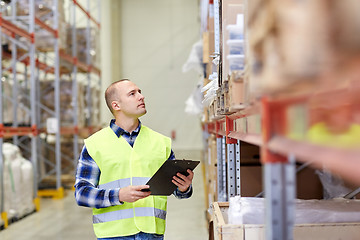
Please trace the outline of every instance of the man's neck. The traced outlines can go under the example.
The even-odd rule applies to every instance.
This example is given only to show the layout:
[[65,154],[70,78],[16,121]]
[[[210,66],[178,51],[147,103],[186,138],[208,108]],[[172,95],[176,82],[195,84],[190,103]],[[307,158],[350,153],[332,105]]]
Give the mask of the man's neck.
[[120,127],[126,131],[130,133],[135,130],[138,126],[139,124],[139,120],[137,119],[116,119],[115,124]]

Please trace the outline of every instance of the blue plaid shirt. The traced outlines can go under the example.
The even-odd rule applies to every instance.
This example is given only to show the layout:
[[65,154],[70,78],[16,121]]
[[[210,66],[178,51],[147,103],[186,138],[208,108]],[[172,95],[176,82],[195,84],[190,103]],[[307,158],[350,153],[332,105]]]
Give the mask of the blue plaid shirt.
[[[78,163],[76,175],[75,190],[75,197],[78,205],[83,206],[95,208],[104,208],[116,205],[120,205],[124,203],[119,201],[119,194],[120,188],[111,189],[109,190],[103,189],[99,189],[98,185],[101,173],[99,168],[96,163],[90,155],[84,144]],[[141,126],[141,122],[139,120],[139,126],[131,134],[115,124],[115,119],[112,119],[110,123],[110,127],[115,133],[118,137],[123,136],[132,147],[140,131]],[[189,198],[192,194],[192,186],[190,186],[189,190],[183,193],[177,189],[173,193],[176,197],[180,199],[185,198]],[[173,160],[176,158],[172,150],[168,160]]]

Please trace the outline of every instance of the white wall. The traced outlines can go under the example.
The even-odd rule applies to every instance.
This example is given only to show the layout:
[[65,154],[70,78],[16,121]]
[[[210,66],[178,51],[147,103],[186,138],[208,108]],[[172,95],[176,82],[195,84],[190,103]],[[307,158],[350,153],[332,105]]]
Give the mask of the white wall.
[[[157,131],[169,136],[172,130],[176,130],[176,138],[173,142],[173,149],[202,149],[202,139],[200,121],[197,116],[189,116],[184,111],[186,100],[192,92],[197,83],[199,76],[194,72],[182,73],[181,69],[187,58],[192,46],[200,37],[199,31],[200,25],[198,18],[198,1],[190,0],[109,0],[105,0],[102,7],[106,8],[109,2],[112,10],[112,26],[113,36],[111,40],[111,52],[107,51],[112,57],[102,55],[103,62],[105,57],[116,61],[108,62],[112,68],[112,75],[103,75],[103,82],[107,83],[106,77],[110,77],[112,81],[122,78],[128,78],[135,82],[143,91],[148,113],[140,119],[146,125]],[[106,43],[101,45],[106,48],[109,41],[106,38]],[[108,67],[103,65],[103,73]],[[102,31],[106,27],[103,23]],[[103,118],[107,125],[108,120]],[[115,58],[118,53],[120,58]]]

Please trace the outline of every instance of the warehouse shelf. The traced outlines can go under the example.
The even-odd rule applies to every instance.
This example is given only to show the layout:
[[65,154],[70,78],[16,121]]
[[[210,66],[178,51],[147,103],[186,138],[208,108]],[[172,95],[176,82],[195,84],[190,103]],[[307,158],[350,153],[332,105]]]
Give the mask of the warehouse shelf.
[[[8,35],[12,44],[12,53],[10,61],[11,61],[12,65],[9,69],[3,69],[2,63],[0,68],[2,80],[3,80],[3,70],[6,71],[11,70],[10,75],[12,75],[14,81],[13,96],[11,101],[15,109],[18,105],[18,101],[13,97],[19,95],[19,92],[17,88],[18,84],[17,80],[18,72],[16,68],[17,54],[20,53],[27,52],[29,57],[27,61],[30,66],[31,70],[35,70],[35,64],[34,25],[34,21],[31,20],[31,16],[29,16],[28,21],[29,24],[27,29],[22,29],[4,18],[3,14],[1,13],[0,18],[1,24],[1,28],[0,32],[2,41],[3,37],[2,33]],[[35,89],[31,87],[29,93],[30,106],[27,108],[27,115],[30,115],[30,128],[18,128],[19,124],[17,121],[17,111],[12,112],[15,120],[12,126],[14,128],[3,127],[2,132],[4,137],[9,132],[15,144],[21,145],[22,138],[19,138],[19,135],[29,134],[31,141],[31,147],[33,151],[31,155],[31,160],[33,167],[36,166],[36,130],[36,120],[34,115],[35,99]],[[4,191],[5,191],[3,179],[3,153],[0,156],[0,180],[2,192],[0,194],[0,209],[1,210],[5,228],[8,224],[8,220],[17,217],[22,217],[20,216],[14,216],[7,214],[4,204]],[[1,110],[0,121],[0,125],[3,126],[3,97],[1,97],[0,104]],[[29,80],[29,85],[34,86],[35,79],[34,75],[30,75]],[[29,43],[24,44],[16,39],[22,37]],[[0,143],[0,149],[3,150],[3,138],[1,138]],[[36,192],[36,181],[34,181],[33,191]],[[20,61],[24,59],[27,55],[19,57]],[[2,46],[1,47],[1,59],[3,59]],[[12,6],[16,6],[14,2],[11,2]],[[2,91],[2,87],[3,81],[1,81],[1,93]],[[37,196],[34,192],[34,200]],[[26,73],[25,77],[28,77]]]
[[273,137],[268,143],[268,148],[273,152],[278,154],[285,155],[293,154],[297,160],[302,162],[309,163],[317,168],[327,168],[328,170],[341,176],[345,179],[351,182],[358,183],[360,182],[359,171],[360,162],[359,161],[360,151],[356,149],[351,150],[343,149],[337,149],[332,147],[328,147],[305,142],[301,142],[278,136],[279,137]]
[[[21,148],[23,152],[30,156],[36,176],[34,176],[34,201],[35,209],[40,210],[38,196],[50,196],[60,199],[63,195],[63,187],[61,182],[63,171],[74,173],[77,161],[77,155],[79,151],[79,138],[83,138],[99,129],[98,121],[92,119],[91,113],[93,109],[97,111],[98,106],[92,103],[94,86],[99,89],[101,81],[101,71],[92,60],[90,53],[90,34],[85,35],[85,48],[86,56],[80,59],[77,52],[76,39],[77,18],[76,13],[79,9],[84,13],[87,20],[86,32],[90,33],[91,26],[90,21],[95,23],[96,28],[100,29],[100,23],[90,13],[90,2],[86,1],[88,10],[83,7],[82,1],[67,1],[72,18],[68,20],[71,28],[70,48],[62,49],[59,45],[60,37],[65,35],[60,32],[58,14],[64,10],[59,8],[65,2],[56,0],[48,1],[40,10],[46,9],[46,14],[39,16],[35,13],[35,0],[23,1],[19,6],[17,1],[2,5],[0,16],[0,30],[3,34],[1,39],[10,42],[9,48],[3,48],[0,55],[3,63],[0,69],[2,80],[1,85],[9,79],[13,81],[11,97],[3,95],[4,100],[12,103],[14,109],[21,109],[27,117],[18,122],[17,110],[13,111],[13,121],[2,122],[4,114],[0,111],[0,150],[5,140],[10,140]],[[60,120],[60,104],[60,93],[61,81],[67,78],[72,87],[72,115],[73,121],[65,126]],[[77,97],[83,95],[78,93],[78,82],[82,81],[86,78],[86,91],[87,101],[86,120],[83,124],[78,121],[78,108]],[[55,103],[52,109],[42,103],[41,77],[47,79],[53,79],[53,85],[46,91],[53,90],[53,99],[47,102]],[[55,131],[50,132],[43,119],[38,118],[44,113],[56,120],[55,125]],[[36,45],[39,31],[47,32],[47,38],[52,42],[50,46]],[[52,177],[55,184],[55,190],[52,182],[49,186],[53,189],[44,189],[38,190],[42,181]],[[4,197],[3,191],[0,195],[0,208],[6,227],[9,216],[3,210]],[[61,151],[63,138],[67,139],[72,138],[71,143],[74,147],[69,151],[67,142],[65,152]],[[26,102],[20,104],[16,98],[19,93]],[[27,11],[19,13],[17,7],[27,7]],[[3,160],[0,156],[0,173],[3,169]],[[48,140],[51,135],[55,139],[54,144]],[[100,1],[98,1],[96,11],[100,12]],[[51,26],[44,22],[50,18]],[[46,158],[53,156],[54,162]],[[3,110],[3,101],[0,101],[0,106]],[[41,167],[45,169],[45,173],[41,171]],[[21,86],[17,83],[21,79]],[[0,174],[0,180],[4,177]],[[71,151],[75,154],[70,156]],[[67,165],[62,167],[63,162]],[[28,146],[29,138],[31,144]],[[40,163],[45,165],[40,167]]]
[[[204,85],[209,83],[208,79],[214,71],[218,74],[216,95],[209,107],[204,109],[204,130],[210,133],[205,154],[209,159],[207,167],[209,203],[216,201],[221,202],[228,201],[232,196],[241,195],[241,171],[248,164],[257,164],[256,159],[249,161],[242,154],[254,151],[246,149],[246,143],[259,148],[259,155],[263,170],[262,177],[264,185],[267,212],[266,225],[266,239],[292,239],[293,224],[291,224],[293,208],[290,203],[296,198],[295,187],[297,173],[324,168],[356,186],[360,184],[359,171],[360,143],[349,146],[334,142],[329,144],[313,138],[312,134],[314,123],[320,119],[320,109],[329,109],[335,117],[341,111],[358,111],[360,62],[358,47],[358,43],[353,42],[354,52],[350,52],[347,46],[329,46],[329,35],[317,39],[316,34],[304,34],[321,26],[324,34],[332,34],[324,19],[331,19],[333,12],[326,12],[326,16],[312,29],[305,20],[294,25],[288,24],[297,22],[289,12],[297,8],[298,17],[305,17],[299,13],[313,14],[318,10],[320,15],[325,13],[324,6],[310,3],[277,5],[270,2],[262,4],[258,1],[234,1],[230,0],[204,1],[215,12],[207,15],[207,28],[203,35],[203,62],[206,66],[204,77]],[[244,46],[245,62],[242,70],[228,74],[229,64],[226,59],[229,49],[226,43],[229,36],[225,25],[234,24],[241,16],[235,16],[239,13],[244,14]],[[345,13],[342,20],[347,19],[350,26],[340,29],[360,29]],[[359,112],[354,120],[346,119],[338,120],[359,126]],[[352,32],[347,32],[336,40],[344,37],[349,42],[355,41]],[[215,67],[210,56],[220,56],[220,63]],[[295,38],[294,31],[297,27],[304,31]],[[344,2],[342,7],[349,10],[349,2]],[[317,53],[309,51],[315,46]],[[304,163],[296,169],[295,164]],[[349,197],[359,193],[355,190]],[[348,140],[357,137],[353,134]],[[334,18],[340,18],[342,12]],[[246,164],[240,164],[245,158]],[[298,37],[306,41],[306,45]],[[303,118],[297,119],[301,113]]]

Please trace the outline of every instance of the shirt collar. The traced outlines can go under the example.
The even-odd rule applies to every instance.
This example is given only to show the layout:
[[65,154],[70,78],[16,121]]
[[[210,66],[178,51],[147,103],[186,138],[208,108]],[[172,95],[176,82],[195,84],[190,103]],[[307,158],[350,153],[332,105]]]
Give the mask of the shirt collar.
[[115,119],[112,119],[110,122],[110,127],[114,132],[117,136],[118,137],[123,136],[121,135],[126,134],[130,136],[131,135],[137,135],[139,132],[141,128],[141,122],[139,119],[139,124],[138,126],[131,134],[127,131],[123,129],[117,125],[115,123]]

